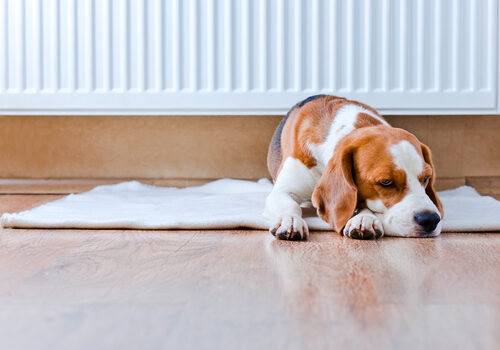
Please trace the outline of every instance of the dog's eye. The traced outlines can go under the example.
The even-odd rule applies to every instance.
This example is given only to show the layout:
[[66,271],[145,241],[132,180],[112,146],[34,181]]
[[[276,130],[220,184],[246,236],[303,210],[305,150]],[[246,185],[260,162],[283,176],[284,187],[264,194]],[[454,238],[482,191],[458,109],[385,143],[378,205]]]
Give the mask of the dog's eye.
[[394,184],[395,183],[391,180],[384,180],[377,182],[377,184],[383,187],[392,187]]
[[422,179],[422,184],[425,185],[426,185],[429,179],[429,177],[427,176]]

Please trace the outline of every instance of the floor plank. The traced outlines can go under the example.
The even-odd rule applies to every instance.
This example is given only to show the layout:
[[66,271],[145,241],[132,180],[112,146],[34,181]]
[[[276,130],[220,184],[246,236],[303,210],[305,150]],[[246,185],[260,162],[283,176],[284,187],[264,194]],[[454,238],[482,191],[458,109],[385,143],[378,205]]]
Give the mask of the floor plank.
[[[500,343],[500,234],[445,234],[433,239],[384,238],[379,241],[356,241],[328,233],[313,233],[309,242],[277,242],[268,232],[244,230],[198,231],[55,230],[3,229],[0,234],[0,349],[49,348],[53,349],[124,348],[206,349],[305,348],[377,349],[398,348],[410,349],[451,348],[497,349]],[[1,211],[19,210],[58,196],[12,196],[0,197]]]

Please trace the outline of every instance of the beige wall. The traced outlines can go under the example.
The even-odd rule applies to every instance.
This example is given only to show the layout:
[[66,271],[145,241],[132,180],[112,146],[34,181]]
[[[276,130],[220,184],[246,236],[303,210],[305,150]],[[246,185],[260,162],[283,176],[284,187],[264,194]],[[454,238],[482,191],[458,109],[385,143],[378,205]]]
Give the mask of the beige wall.
[[[175,178],[208,179],[222,177],[229,177],[253,179],[268,176],[265,162],[268,143],[281,116],[161,116],[129,116],[125,117],[109,116],[0,116],[0,178]],[[481,176],[500,176],[500,116],[392,116],[387,118],[392,125],[404,128],[414,133],[432,149],[439,178],[459,178]]]

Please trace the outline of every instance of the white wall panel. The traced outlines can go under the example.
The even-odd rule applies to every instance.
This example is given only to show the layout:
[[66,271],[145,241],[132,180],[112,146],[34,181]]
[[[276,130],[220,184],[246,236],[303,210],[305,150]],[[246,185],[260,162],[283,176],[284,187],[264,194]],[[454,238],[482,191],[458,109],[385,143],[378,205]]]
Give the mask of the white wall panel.
[[498,113],[498,0],[0,0],[0,114],[242,114],[283,113],[298,100],[317,93],[337,94],[369,103],[387,114],[436,114]]

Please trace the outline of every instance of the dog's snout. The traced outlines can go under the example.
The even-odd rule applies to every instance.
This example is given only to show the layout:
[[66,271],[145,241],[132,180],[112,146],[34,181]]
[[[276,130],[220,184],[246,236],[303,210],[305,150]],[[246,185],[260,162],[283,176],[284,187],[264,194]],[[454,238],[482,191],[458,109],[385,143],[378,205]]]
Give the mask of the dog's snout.
[[430,232],[434,231],[440,221],[440,217],[437,213],[433,212],[423,212],[415,215],[414,218],[415,222],[426,232],[430,233]]

